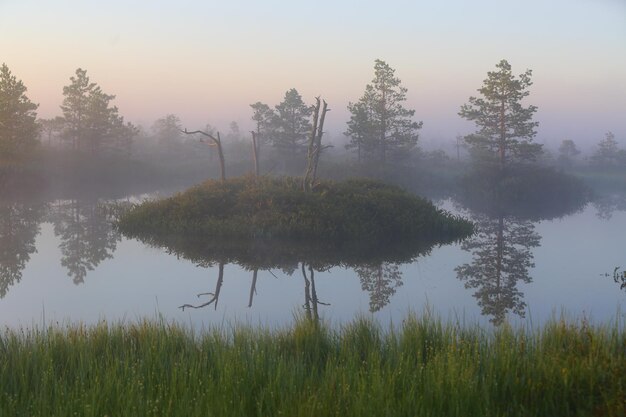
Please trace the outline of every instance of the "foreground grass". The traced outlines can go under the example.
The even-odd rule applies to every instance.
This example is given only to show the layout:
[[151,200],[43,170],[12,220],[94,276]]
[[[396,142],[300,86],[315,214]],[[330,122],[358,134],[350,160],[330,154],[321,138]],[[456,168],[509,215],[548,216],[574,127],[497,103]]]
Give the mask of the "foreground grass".
[[621,416],[626,414],[626,334],[622,325],[600,327],[556,321],[540,330],[530,331],[505,327],[490,331],[444,323],[428,318],[409,317],[394,331],[386,332],[363,318],[336,330],[303,320],[281,331],[237,326],[195,334],[178,326],[151,322],[121,325],[74,326],[25,331],[5,330],[0,336],[0,415],[5,416],[279,416],[539,416],[586,415]]

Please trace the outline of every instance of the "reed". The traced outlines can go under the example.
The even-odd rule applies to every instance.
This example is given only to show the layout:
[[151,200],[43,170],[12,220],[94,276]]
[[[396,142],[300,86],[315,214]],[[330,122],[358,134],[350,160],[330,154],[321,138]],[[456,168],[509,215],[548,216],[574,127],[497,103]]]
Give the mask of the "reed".
[[298,318],[291,327],[274,329],[235,325],[212,328],[199,333],[180,326],[159,321],[142,321],[138,323],[54,326],[43,329],[6,329],[0,333],[0,416],[336,416],[626,416],[626,333],[623,323],[592,325],[583,320],[556,319],[539,329],[515,328],[506,325],[493,329],[442,321],[426,313],[408,315],[401,325],[387,329],[366,318],[358,318],[346,325],[334,327]]

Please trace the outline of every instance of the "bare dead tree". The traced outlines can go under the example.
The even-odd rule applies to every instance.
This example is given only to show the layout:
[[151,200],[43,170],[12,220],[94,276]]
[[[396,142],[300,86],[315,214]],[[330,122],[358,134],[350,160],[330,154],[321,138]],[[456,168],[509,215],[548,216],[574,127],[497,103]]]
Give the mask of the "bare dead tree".
[[251,130],[252,138],[253,155],[255,172],[255,177],[259,177],[259,162],[258,155],[259,151],[258,146],[257,136],[256,132],[252,131]]
[[[328,148],[329,146],[322,147],[321,142],[323,134],[323,127],[326,114],[331,109],[328,109],[326,101],[324,100],[322,105],[319,97],[316,97],[316,102],[313,113],[313,123],[308,145],[307,158],[307,167],[303,179],[303,190],[308,191],[313,187],[317,174],[317,169],[319,161],[319,156],[322,150]],[[322,107],[321,114],[320,113],[320,107]]]
[[316,180],[319,161],[319,157],[322,151],[327,148],[331,147],[333,145],[327,145],[322,148],[321,142],[324,131],[323,130],[326,114],[329,110],[326,101],[323,101],[322,111],[316,138],[316,144],[314,156],[313,172],[312,173],[311,184],[314,184]]
[[[211,140],[211,142],[206,142],[211,146],[216,146],[218,150],[218,154],[220,162],[221,181],[224,181],[226,176],[225,173],[225,163],[222,145],[220,135],[218,131],[216,137],[209,133],[199,130],[194,131],[189,133],[186,128],[180,132],[188,135],[199,134],[203,135]],[[204,142],[204,140],[200,139],[201,142]]]
[[205,295],[210,295],[211,297],[208,301],[202,304],[198,305],[185,304],[179,307],[184,311],[185,308],[192,308],[197,309],[205,307],[214,304],[214,308],[217,309],[217,306],[221,289],[223,283],[224,273],[224,263],[219,263],[219,268],[218,279],[216,284],[216,288],[214,293],[201,293],[196,296],[199,297]]

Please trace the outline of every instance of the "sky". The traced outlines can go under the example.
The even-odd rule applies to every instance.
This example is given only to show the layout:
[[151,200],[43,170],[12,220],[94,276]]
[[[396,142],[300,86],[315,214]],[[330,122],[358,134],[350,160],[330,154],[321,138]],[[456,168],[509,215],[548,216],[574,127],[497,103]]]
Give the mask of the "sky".
[[348,0],[287,1],[269,0],[191,1],[0,0],[0,59],[28,88],[28,96],[39,105],[39,115],[46,118],[61,115],[62,89],[79,66],[107,93],[116,95],[115,103],[126,120],[148,127],[158,118],[170,113],[180,116],[184,126],[195,130],[209,123],[226,132],[230,121],[237,121],[244,132],[252,127],[250,103],[261,101],[273,106],[279,103],[288,89],[295,87],[309,104],[320,94],[332,110],[326,119],[330,135],[340,139],[349,116],[347,103],[357,101],[372,78],[375,59],[382,59],[394,69],[408,91],[407,107],[416,110],[416,119],[425,122],[420,136],[426,142],[448,146],[458,134],[472,133],[473,125],[457,116],[460,106],[476,93],[488,73],[502,59],[508,59],[517,75],[531,68],[534,83],[525,104],[537,105],[538,142],[556,146],[564,139],[573,139],[583,148],[598,142],[611,130],[622,147],[626,147],[626,0],[474,0],[388,1]]

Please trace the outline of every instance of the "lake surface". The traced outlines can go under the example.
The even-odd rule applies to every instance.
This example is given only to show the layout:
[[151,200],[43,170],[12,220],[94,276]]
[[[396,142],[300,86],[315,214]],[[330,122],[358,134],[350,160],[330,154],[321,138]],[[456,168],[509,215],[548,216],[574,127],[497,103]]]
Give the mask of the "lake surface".
[[[446,319],[498,324],[504,321],[542,323],[563,311],[573,317],[586,316],[597,322],[614,319],[626,301],[623,270],[626,265],[626,207],[623,196],[610,196],[598,202],[544,219],[539,216],[515,217],[503,212],[486,214],[469,210],[453,200],[443,200],[436,204],[475,221],[478,233],[463,242],[433,247],[406,263],[377,260],[322,270],[294,259],[283,260],[281,265],[272,269],[194,258],[190,260],[183,253],[152,246],[122,236],[110,226],[113,214],[108,201],[96,197],[40,203],[17,199],[0,201],[0,325],[14,327],[82,322],[94,323],[100,320],[133,322],[145,318],[179,322],[200,329],[204,326],[235,321],[275,326],[292,323],[295,315],[316,315],[336,324],[351,320],[358,315],[372,316],[382,323],[399,322],[411,311],[421,313],[426,308]],[[147,196],[133,196],[122,201],[135,201]]]

